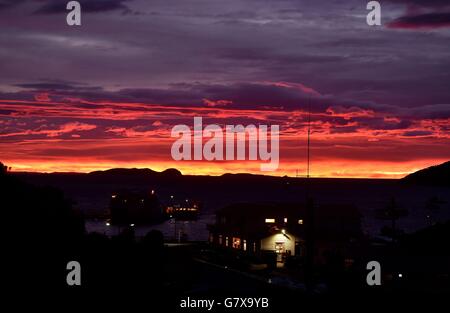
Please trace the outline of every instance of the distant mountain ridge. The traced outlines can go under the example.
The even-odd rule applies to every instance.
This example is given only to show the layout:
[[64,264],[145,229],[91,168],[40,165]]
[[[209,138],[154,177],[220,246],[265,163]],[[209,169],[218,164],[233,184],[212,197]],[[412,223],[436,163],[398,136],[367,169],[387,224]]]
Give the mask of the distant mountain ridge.
[[424,185],[439,186],[450,186],[450,161],[445,162],[439,165],[429,167],[418,171],[408,175],[401,180],[405,182]]
[[87,173],[87,175],[94,176],[122,175],[128,176],[139,175],[152,175],[175,176],[182,176],[182,173],[178,170],[174,168],[170,168],[160,172],[147,168],[114,168],[106,170],[99,171],[95,171]]
[[[110,178],[114,179],[150,178],[169,179],[185,177],[186,178],[196,178],[200,179],[202,177],[215,179],[234,180],[280,180],[305,180],[304,176],[300,178],[284,176],[274,176],[261,174],[245,173],[225,173],[219,176],[201,175],[183,175],[177,168],[169,168],[162,171],[156,171],[149,168],[110,168],[112,169],[92,171],[88,173],[68,172],[38,173],[40,172],[12,172],[17,175],[38,176],[78,176],[87,177],[96,180],[98,179],[103,180]],[[419,170],[406,176],[399,181],[403,182],[425,185],[439,185],[450,186],[450,160],[441,164]],[[359,178],[336,178],[332,177],[328,178],[323,177],[319,178],[312,178],[312,180],[359,180]],[[384,180],[379,178],[367,178],[363,180]]]

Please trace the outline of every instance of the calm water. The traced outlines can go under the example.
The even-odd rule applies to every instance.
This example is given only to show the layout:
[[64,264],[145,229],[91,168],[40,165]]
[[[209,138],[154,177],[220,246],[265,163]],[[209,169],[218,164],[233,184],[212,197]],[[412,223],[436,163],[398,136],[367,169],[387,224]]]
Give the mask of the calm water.
[[[195,221],[182,221],[168,220],[161,224],[148,226],[134,226],[135,233],[136,237],[143,237],[151,230],[158,230],[162,232],[166,240],[178,240],[178,239],[182,233],[186,234],[189,241],[205,241],[208,239],[207,224],[212,224],[215,219],[214,214],[200,216],[202,217]],[[105,221],[97,220],[86,220],[86,228],[88,232],[96,232],[110,236],[118,235],[123,228],[124,227],[112,226],[107,226]]]
[[[438,187],[407,185],[395,180],[315,179],[308,181],[269,177],[225,176],[227,177],[185,176],[167,179],[135,176],[129,178],[111,176],[101,181],[78,175],[53,175],[23,175],[20,177],[34,184],[55,186],[63,190],[67,196],[75,202],[75,207],[89,216],[104,216],[108,209],[112,193],[120,189],[143,190],[155,190],[161,202],[165,203],[172,195],[182,199],[189,198],[198,200],[203,203],[202,213],[197,221],[179,222],[167,221],[159,225],[149,226],[136,226],[135,231],[137,236],[143,236],[151,229],[160,230],[167,239],[173,239],[179,231],[186,233],[189,240],[208,240],[207,224],[214,223],[214,211],[230,204],[244,202],[271,202],[288,203],[300,202],[305,199],[307,181],[309,185],[309,194],[317,204],[352,204],[358,207],[362,215],[362,227],[364,232],[370,235],[378,235],[382,226],[390,222],[377,220],[374,213],[378,209],[384,208],[393,196],[399,205],[409,211],[409,215],[397,221],[398,227],[406,232],[411,232],[430,225],[435,221],[445,221],[450,219],[450,187]],[[120,230],[118,227],[106,226],[105,221],[92,219],[87,221],[86,227],[89,232],[95,231],[109,235],[117,234]],[[441,200],[440,210],[431,214],[426,208],[427,203],[434,196]]]
[[[213,213],[200,215],[197,221],[180,221],[168,220],[161,224],[149,226],[134,226],[136,237],[142,237],[150,231],[154,229],[162,232],[166,240],[177,240],[181,233],[185,233],[188,240],[195,241],[206,241],[208,237],[207,225],[215,222],[215,215]],[[397,221],[398,228],[408,232],[412,232],[430,225],[435,221],[444,221],[450,219],[450,210],[446,205],[439,211],[431,215],[428,211],[423,209],[422,204],[418,203],[417,206],[409,206],[409,215]],[[365,233],[371,236],[379,235],[380,229],[384,226],[390,226],[390,221],[382,221],[375,218],[373,212],[374,206],[365,206],[359,210],[362,212],[362,228]],[[110,236],[117,235],[123,228],[115,226],[107,226],[105,221],[92,219],[86,221],[86,228],[88,232],[98,232]]]

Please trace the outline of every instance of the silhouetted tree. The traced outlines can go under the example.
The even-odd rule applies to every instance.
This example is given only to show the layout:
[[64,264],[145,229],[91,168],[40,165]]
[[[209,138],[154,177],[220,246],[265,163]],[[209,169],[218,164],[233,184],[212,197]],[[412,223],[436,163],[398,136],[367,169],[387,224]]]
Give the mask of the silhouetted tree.
[[147,233],[143,239],[143,244],[148,247],[150,248],[157,249],[162,249],[164,245],[164,237],[161,231],[156,230],[152,230]]
[[57,188],[39,187],[23,182],[17,176],[6,174],[6,167],[1,163],[0,170],[0,206],[2,213],[3,229],[6,234],[5,239],[6,243],[2,255],[3,259],[6,263],[5,272],[13,274],[10,286],[32,286],[38,281],[40,290],[64,288],[65,284],[65,267],[68,261],[79,259],[78,248],[84,234],[84,219],[72,210],[71,204]]
[[147,233],[140,243],[140,252],[138,261],[141,262],[139,276],[141,280],[141,284],[145,285],[147,289],[153,290],[153,292],[161,290],[165,272],[164,265],[165,261],[164,238],[162,233],[157,230],[152,230]]
[[7,172],[8,171],[8,167],[1,162],[0,163],[0,175],[5,175]]

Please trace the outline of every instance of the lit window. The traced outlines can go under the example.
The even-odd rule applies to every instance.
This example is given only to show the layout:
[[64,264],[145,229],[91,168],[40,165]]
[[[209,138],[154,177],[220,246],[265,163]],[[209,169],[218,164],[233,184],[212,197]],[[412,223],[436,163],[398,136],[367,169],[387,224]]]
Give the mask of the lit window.
[[234,237],[232,239],[232,247],[236,249],[240,249],[241,247],[241,242],[240,238]]
[[247,249],[247,241],[245,240],[243,240],[243,250],[246,251]]
[[285,216],[284,221],[284,223],[287,223],[288,220]]
[[223,243],[223,239],[222,235],[219,235],[219,245],[222,245]]
[[298,224],[302,225],[303,223],[303,219],[299,219],[298,222]]
[[265,223],[275,223],[275,219],[271,218],[266,218],[265,221]]
[[253,242],[253,252],[256,252],[256,242]]
[[228,237],[225,237],[225,245],[227,248],[229,244],[228,240]]

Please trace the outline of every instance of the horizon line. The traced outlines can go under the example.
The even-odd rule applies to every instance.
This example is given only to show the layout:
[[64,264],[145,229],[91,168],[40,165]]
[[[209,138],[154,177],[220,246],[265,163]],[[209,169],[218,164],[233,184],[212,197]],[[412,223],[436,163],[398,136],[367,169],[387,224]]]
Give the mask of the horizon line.
[[261,174],[249,172],[227,172],[220,174],[209,174],[205,173],[199,174],[185,174],[180,170],[174,167],[170,167],[160,171],[147,167],[113,167],[109,168],[90,171],[50,171],[28,170],[16,170],[12,168],[7,172],[14,173],[41,174],[89,174],[97,172],[105,172],[111,170],[119,169],[124,170],[150,170],[156,173],[162,173],[168,170],[177,170],[183,176],[199,176],[220,177],[226,175],[244,175],[261,176],[277,178],[285,178],[285,177],[293,179],[358,179],[385,180],[400,180],[413,172],[405,174],[405,176],[399,178],[397,177],[377,177],[345,176],[315,176],[309,175],[293,176],[285,174],[286,175],[279,175]]

